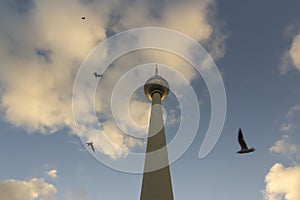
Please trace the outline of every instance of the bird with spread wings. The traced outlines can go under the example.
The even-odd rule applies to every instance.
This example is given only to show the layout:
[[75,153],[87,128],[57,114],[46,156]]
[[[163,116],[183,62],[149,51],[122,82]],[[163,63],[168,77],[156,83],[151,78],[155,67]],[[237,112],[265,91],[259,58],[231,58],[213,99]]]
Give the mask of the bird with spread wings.
[[102,77],[103,77],[103,74],[99,74],[96,72],[92,73],[94,74],[95,78]]
[[248,148],[242,132],[241,128],[239,128],[238,137],[238,141],[241,147],[241,150],[236,153],[242,154],[247,153],[249,153],[255,151],[255,148],[250,148],[250,149]]
[[93,147],[93,142],[87,142],[86,145],[91,147],[92,151],[95,152],[94,145]]

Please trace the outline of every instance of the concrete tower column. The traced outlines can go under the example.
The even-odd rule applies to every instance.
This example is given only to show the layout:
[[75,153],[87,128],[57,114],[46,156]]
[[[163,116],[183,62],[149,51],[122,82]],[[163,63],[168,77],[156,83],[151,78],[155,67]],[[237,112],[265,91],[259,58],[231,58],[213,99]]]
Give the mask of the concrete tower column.
[[[168,95],[169,91],[169,87],[167,81],[158,75],[157,68],[155,76],[149,79],[146,83],[144,87],[144,91],[146,96],[152,101],[151,113],[148,136],[145,162],[142,186],[140,198],[142,200],[173,200],[173,196],[172,185],[168,161],[168,157],[167,148],[162,149],[159,155],[151,155],[148,153],[156,151],[166,146],[166,139],[165,134],[161,101]],[[159,163],[165,166],[165,167],[151,172],[151,170],[155,162],[161,162]]]

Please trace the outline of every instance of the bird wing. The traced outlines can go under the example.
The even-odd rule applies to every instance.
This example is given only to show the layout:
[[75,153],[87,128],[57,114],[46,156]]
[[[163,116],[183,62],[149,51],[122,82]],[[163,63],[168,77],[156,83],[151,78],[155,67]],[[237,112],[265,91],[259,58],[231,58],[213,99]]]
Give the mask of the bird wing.
[[92,149],[94,153],[95,151],[93,144],[91,144],[91,147]]
[[248,149],[247,145],[244,139],[243,134],[241,129],[239,129],[238,137],[238,141],[242,149]]

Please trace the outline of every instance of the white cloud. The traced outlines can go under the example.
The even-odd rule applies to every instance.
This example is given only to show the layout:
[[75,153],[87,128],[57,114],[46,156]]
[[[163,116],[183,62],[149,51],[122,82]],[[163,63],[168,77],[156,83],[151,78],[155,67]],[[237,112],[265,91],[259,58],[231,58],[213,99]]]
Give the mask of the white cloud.
[[170,110],[168,116],[167,115],[167,120],[166,125],[174,125],[180,123],[181,119],[179,118],[181,117],[176,114],[176,110],[175,109],[171,109],[173,110]]
[[280,69],[281,74],[285,74],[291,70],[293,65],[297,70],[299,70],[300,72],[300,56],[299,58],[300,52],[300,34],[296,34],[298,35],[294,36],[290,49],[285,52],[282,57]]
[[58,178],[57,171],[58,170],[52,169],[54,170],[47,171],[46,174],[47,176],[53,179]]
[[280,140],[276,141],[274,145],[268,150],[272,153],[273,153],[284,156],[290,159],[295,158],[295,159],[299,159],[300,157],[300,149],[296,144],[292,144],[289,139],[289,137],[288,135],[284,135]]
[[215,0],[202,0],[198,1],[190,0],[185,1],[171,1],[161,5],[154,1],[132,1],[132,3],[122,4],[122,8],[118,9],[120,20],[113,24],[113,29],[118,32],[130,28],[149,26],[155,26],[168,28],[176,30],[186,34],[205,45],[209,51],[213,58],[219,58],[223,56],[225,52],[224,42],[227,37],[227,34],[220,32],[220,24],[217,24],[214,20],[215,4]]
[[300,69],[300,56],[299,58],[300,52],[300,34],[299,34],[295,36],[292,43],[291,47],[289,51],[291,57],[294,65],[299,71]]
[[[202,2],[198,4],[189,4],[185,2],[181,2],[175,3],[168,7],[164,13],[163,19],[163,23],[167,25],[171,28],[185,33],[190,36],[199,41],[203,41],[208,39],[212,34],[213,30],[212,26],[208,23],[208,19],[206,17],[207,13],[207,9],[211,2],[207,2],[204,3]],[[179,16],[178,13],[182,13]]]
[[293,69],[292,60],[290,56],[288,49],[287,51],[285,51],[281,58],[280,65],[280,69],[279,67],[280,72],[282,75],[286,74]]
[[[123,1],[119,0],[105,1],[76,1],[70,0],[62,1],[32,0],[34,6],[27,11],[20,13],[12,6],[1,2],[0,11],[0,17],[7,20],[1,21],[0,38],[1,43],[0,50],[0,88],[1,94],[0,107],[7,121],[30,132],[39,132],[43,134],[51,134],[66,126],[75,134],[71,103],[73,82],[78,68],[85,57],[96,44],[106,38],[105,32],[109,29],[117,32],[136,27],[155,26],[170,28],[183,32],[206,45],[213,57],[218,58],[225,53],[224,42],[226,36],[220,32],[218,26],[214,21],[214,0],[201,1],[171,2],[164,5],[150,1]],[[114,124],[109,110],[110,102],[109,95],[97,103],[97,111],[107,119],[101,126],[101,130],[94,129],[86,130],[87,138],[93,141],[97,151],[110,156],[115,159],[126,155],[130,148],[142,142],[125,135]],[[189,68],[184,66],[184,61],[180,61],[179,57],[164,54],[160,56],[154,53],[157,59],[169,63],[186,75],[188,79],[194,78],[194,72]],[[146,111],[147,105],[139,100],[131,103],[135,108],[132,117],[134,121],[144,128],[148,118]],[[125,70],[121,67],[116,67],[111,70],[108,78],[103,82],[105,90],[111,89],[111,85]],[[106,144],[100,139],[107,136],[113,144]],[[81,20],[82,15],[86,16],[86,20]],[[131,124],[123,124],[128,128]],[[180,41],[176,45],[180,46]]]
[[288,37],[286,38],[291,38],[297,34],[299,29],[299,25],[293,24],[289,24],[291,25],[286,26],[284,30],[284,36]]
[[10,200],[33,200],[37,199],[44,200],[53,200],[55,199],[55,195],[57,191],[55,187],[51,184],[47,183],[42,179],[32,178],[34,179],[32,179],[28,181],[10,180],[5,180],[0,182],[0,195],[1,199]]
[[64,199],[67,200],[87,200],[88,198],[87,192],[83,189],[79,189],[77,190],[67,191],[65,194],[65,195]]
[[[4,88],[1,98],[1,106],[5,113],[6,119],[14,125],[26,128],[29,132],[38,131],[44,133],[51,133],[56,131],[63,126],[67,126],[73,128],[73,122],[71,108],[71,94],[74,75],[81,61],[99,40],[105,39],[103,24],[104,17],[97,16],[98,11],[91,15],[86,23],[79,19],[82,13],[92,13],[93,8],[81,5],[79,2],[67,0],[63,2],[55,1],[33,1],[37,4],[28,14],[23,16],[10,7],[1,6],[1,18],[9,19],[9,23],[3,24],[3,27],[0,31],[0,39],[2,44],[0,48],[1,71],[0,78],[1,84]],[[65,13],[67,7],[68,14]]]
[[134,123],[144,131],[146,131],[148,130],[148,126],[150,119],[150,103],[140,101],[136,100],[134,100],[130,102],[129,107],[129,112],[131,116],[133,123]]
[[288,112],[286,116],[289,118],[294,116],[296,113],[300,111],[300,105],[296,105],[292,107]]
[[293,124],[290,123],[286,124],[285,123],[281,125],[283,126],[280,127],[280,131],[288,133],[288,132],[292,132],[294,129],[295,128]]
[[299,200],[300,198],[300,192],[299,188],[300,184],[300,165],[296,165],[292,167],[284,167],[281,163],[277,163],[273,165],[268,173],[265,177],[265,182],[266,184],[264,192],[264,196],[265,200],[280,200],[284,198],[284,199],[289,200]]

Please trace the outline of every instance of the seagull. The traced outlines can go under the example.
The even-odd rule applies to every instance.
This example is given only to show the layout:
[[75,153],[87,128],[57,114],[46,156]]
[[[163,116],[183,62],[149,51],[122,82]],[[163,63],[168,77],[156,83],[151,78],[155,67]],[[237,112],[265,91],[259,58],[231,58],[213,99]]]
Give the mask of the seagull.
[[239,128],[238,137],[238,141],[241,147],[241,150],[236,153],[242,154],[247,153],[249,153],[255,151],[255,148],[250,148],[250,149],[248,148],[243,136],[243,134],[241,128]]
[[95,78],[102,77],[103,77],[103,74],[99,74],[96,72],[92,73],[94,74]]
[[94,145],[93,147],[93,142],[88,142],[86,143],[88,147],[89,145],[94,153],[95,152]]

